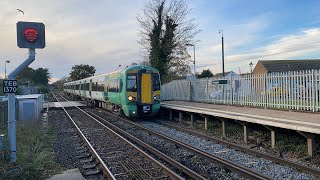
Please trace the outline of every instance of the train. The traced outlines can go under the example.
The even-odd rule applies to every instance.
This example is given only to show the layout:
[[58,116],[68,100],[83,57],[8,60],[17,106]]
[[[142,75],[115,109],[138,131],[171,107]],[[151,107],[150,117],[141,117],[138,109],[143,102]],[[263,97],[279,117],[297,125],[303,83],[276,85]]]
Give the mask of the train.
[[160,108],[160,92],[161,84],[159,71],[153,67],[141,65],[133,65],[120,70],[109,73],[98,75],[75,81],[69,82],[63,84],[63,91],[74,99],[77,99],[85,101],[93,106],[100,107],[110,110],[120,115],[123,115],[127,117],[147,117],[156,115]]

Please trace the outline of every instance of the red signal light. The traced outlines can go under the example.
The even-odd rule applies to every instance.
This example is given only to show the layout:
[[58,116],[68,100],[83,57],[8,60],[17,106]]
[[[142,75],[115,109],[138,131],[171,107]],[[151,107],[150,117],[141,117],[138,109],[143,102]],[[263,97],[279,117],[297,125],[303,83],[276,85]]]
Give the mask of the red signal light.
[[24,36],[26,40],[32,43],[36,41],[38,37],[38,31],[36,29],[32,28],[28,28],[24,30]]

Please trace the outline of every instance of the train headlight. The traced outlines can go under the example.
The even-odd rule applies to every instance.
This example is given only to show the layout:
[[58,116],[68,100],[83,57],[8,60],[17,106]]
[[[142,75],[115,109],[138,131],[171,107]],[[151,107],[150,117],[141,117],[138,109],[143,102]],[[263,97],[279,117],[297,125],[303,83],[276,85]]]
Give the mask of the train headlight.
[[136,98],[130,95],[128,97],[129,102],[130,101],[135,101],[136,99]]
[[158,93],[155,97],[154,95],[154,100],[160,99],[160,95]]

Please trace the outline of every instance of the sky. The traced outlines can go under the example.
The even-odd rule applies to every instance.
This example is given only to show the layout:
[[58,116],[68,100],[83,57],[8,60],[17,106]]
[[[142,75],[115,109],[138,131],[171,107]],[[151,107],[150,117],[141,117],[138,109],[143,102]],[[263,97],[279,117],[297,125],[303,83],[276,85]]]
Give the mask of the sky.
[[[142,9],[148,0],[97,0],[93,1],[83,0],[54,1],[50,0],[0,0],[0,7],[0,55],[0,76],[4,78],[5,60],[11,60],[7,67],[7,74],[23,62],[28,56],[28,50],[18,48],[16,41],[16,22],[23,21],[41,22],[45,24],[46,32],[46,47],[42,49],[36,49],[36,60],[29,66],[35,69],[40,67],[49,69],[52,77],[52,82],[69,75],[73,65],[88,64],[96,68],[96,74],[106,73],[116,70],[119,65],[123,67],[132,63],[143,61],[143,48],[138,42],[139,26],[136,19],[137,15],[142,13]],[[260,60],[297,59],[320,59],[320,1],[314,0],[261,0],[257,1],[247,0],[185,0],[192,10],[187,18],[194,18],[201,32],[195,37],[200,41],[195,44],[196,58],[196,71],[200,72],[204,69],[209,69],[214,73],[222,73],[221,42],[221,35],[218,31],[223,29],[225,58],[225,71],[231,71],[245,73],[250,71],[250,61],[255,65]],[[193,57],[193,47],[188,47],[191,57]],[[15,9],[21,9],[26,13],[23,15]],[[193,68],[193,63],[189,65]]]

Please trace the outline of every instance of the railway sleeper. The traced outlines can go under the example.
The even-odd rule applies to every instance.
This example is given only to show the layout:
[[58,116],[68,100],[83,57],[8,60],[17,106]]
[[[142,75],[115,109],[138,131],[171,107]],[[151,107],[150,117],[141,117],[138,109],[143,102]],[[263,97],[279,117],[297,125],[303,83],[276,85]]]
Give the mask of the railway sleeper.
[[91,171],[89,171],[84,173],[85,176],[89,176],[102,174],[101,173],[101,171],[95,170]]
[[86,159],[80,160],[80,163],[89,163],[95,161],[95,159],[91,157],[90,159]]
[[91,157],[91,154],[87,153],[84,153],[77,156],[78,160],[79,159]]
[[97,164],[85,164],[87,165],[83,165],[82,168],[85,170],[97,168]]

